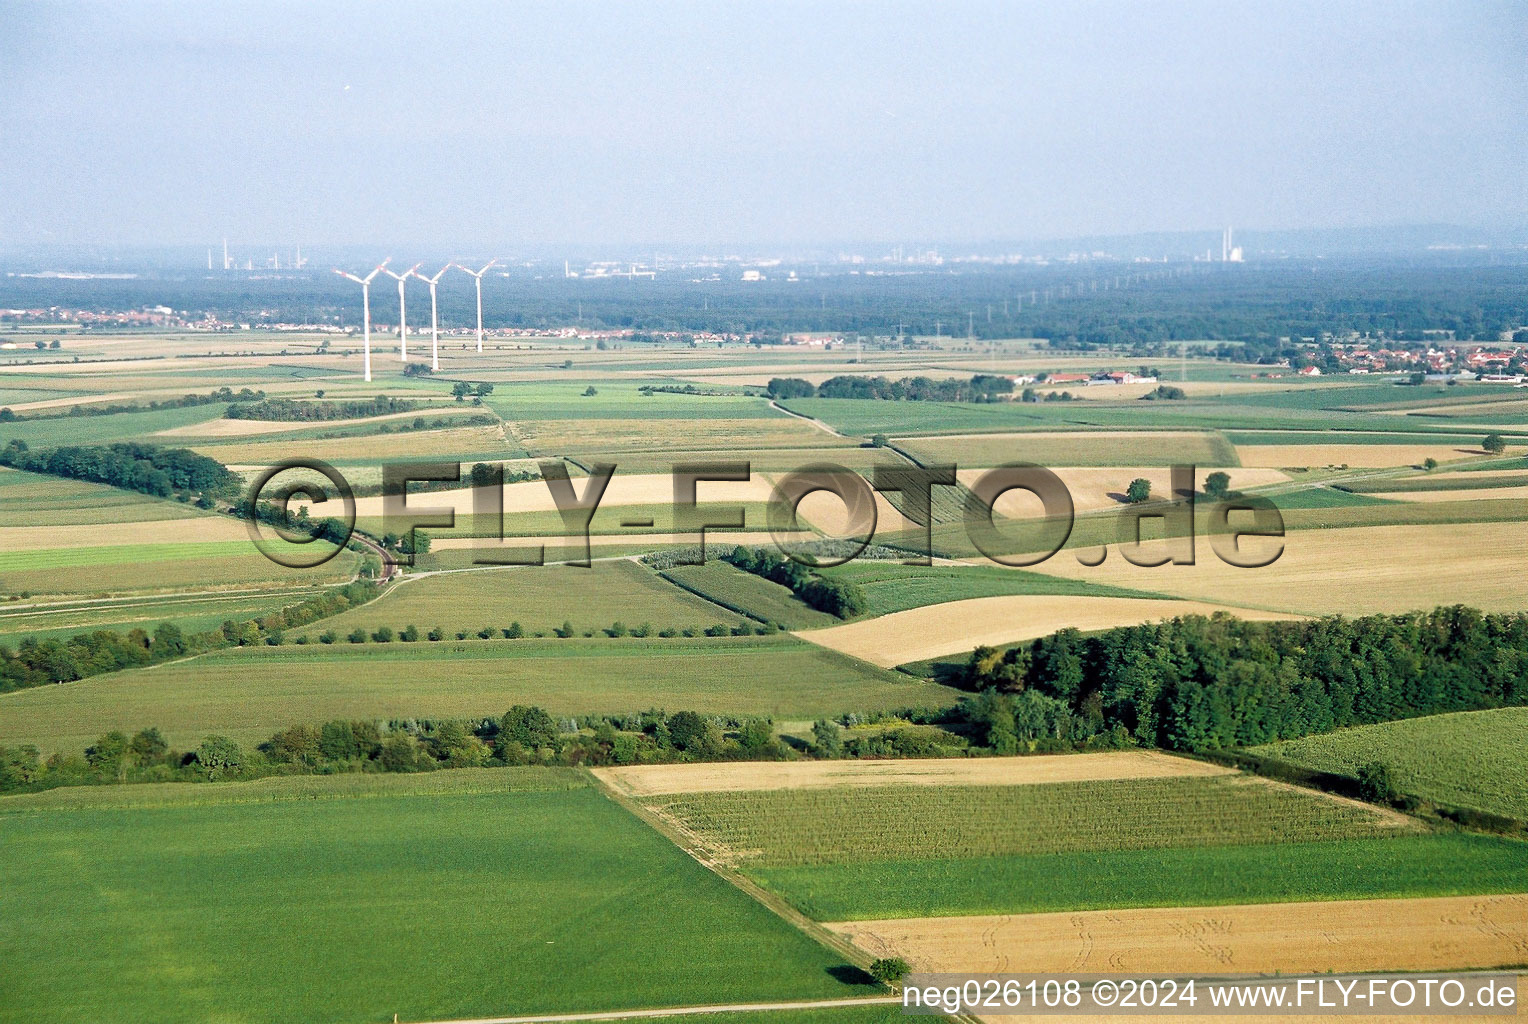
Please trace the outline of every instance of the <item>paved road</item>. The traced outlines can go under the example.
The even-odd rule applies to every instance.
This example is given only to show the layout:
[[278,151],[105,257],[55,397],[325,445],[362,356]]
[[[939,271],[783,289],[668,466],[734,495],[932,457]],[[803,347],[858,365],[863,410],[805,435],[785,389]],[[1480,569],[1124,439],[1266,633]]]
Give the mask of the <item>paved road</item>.
[[901,997],[893,995],[883,996],[805,1001],[695,1006],[550,1015],[485,1018],[428,1022],[428,1024],[557,1024],[561,1022],[571,1022],[631,1019],[731,1012],[775,1011],[901,1004]]

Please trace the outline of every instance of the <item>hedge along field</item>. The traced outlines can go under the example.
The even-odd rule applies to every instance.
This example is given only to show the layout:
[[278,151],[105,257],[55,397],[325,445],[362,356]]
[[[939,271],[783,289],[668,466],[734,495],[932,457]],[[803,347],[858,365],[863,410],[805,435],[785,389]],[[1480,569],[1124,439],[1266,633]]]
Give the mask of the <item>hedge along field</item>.
[[655,799],[649,803],[707,841],[717,852],[747,865],[776,866],[904,860],[930,856],[955,857],[1310,841],[1368,837],[1415,830],[1411,820],[1362,805],[1246,776],[1190,776],[1014,786],[868,787],[758,792],[716,792]]
[[47,751],[79,752],[105,732],[158,726],[178,748],[189,749],[210,733],[219,733],[254,744],[291,725],[340,718],[371,720],[498,716],[513,704],[537,704],[558,715],[625,714],[651,708],[809,720],[853,711],[868,712],[953,704],[956,694],[948,688],[870,666],[784,636],[654,639],[482,640],[351,645],[347,643],[232,649],[183,661],[0,695],[0,744],[32,743]]
[[424,631],[441,626],[453,637],[457,631],[499,630],[518,620],[527,634],[547,633],[569,621],[577,633],[600,630],[618,621],[632,628],[647,623],[654,629],[704,627],[737,620],[736,614],[674,586],[649,569],[628,560],[594,562],[589,568],[555,565],[478,570],[423,577],[398,584],[379,599],[303,629],[312,637],[330,628],[343,636],[358,625],[370,631],[384,624],[398,630],[412,623]]
[[1528,708],[1517,707],[1430,716],[1358,727],[1252,748],[1255,753],[1282,759],[1316,770],[1352,776],[1369,763],[1386,766],[1398,791],[1432,801],[1528,820]]
[[[801,629],[832,625],[840,621],[834,616],[811,607],[797,597],[789,588],[751,573],[740,570],[725,562],[708,559],[707,564],[679,566],[665,571],[661,575],[678,586],[703,596],[716,604],[762,622],[771,622],[788,629]],[[719,548],[717,554],[727,553]]]
[[[134,786],[93,793],[89,808],[26,798],[0,800],[0,854],[7,865],[7,888],[28,898],[0,900],[0,1020],[239,1021],[251,1022],[423,1020],[716,1002],[845,997],[873,991],[836,980],[842,960],[694,861],[572,773],[540,768],[448,772],[450,785],[370,779],[268,780],[255,803],[244,799],[245,784]],[[148,790],[195,790],[195,800],[138,808]],[[321,799],[330,780],[343,795]]]
[[819,921],[832,921],[1156,907],[1190,907],[1360,899],[1384,899],[1522,892],[1528,843],[1502,837],[1460,833],[1441,833],[1315,842],[1100,851],[965,858],[935,858],[801,866],[747,867],[747,874]]

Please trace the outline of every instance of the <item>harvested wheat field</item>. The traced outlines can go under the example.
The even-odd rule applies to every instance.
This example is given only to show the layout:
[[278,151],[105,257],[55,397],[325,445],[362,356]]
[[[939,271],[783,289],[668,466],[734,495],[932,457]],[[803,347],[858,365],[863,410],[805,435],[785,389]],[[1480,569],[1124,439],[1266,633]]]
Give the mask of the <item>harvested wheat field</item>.
[[1004,786],[1110,780],[1235,774],[1233,769],[1149,750],[994,758],[711,763],[676,765],[655,765],[593,769],[595,775],[609,786],[633,796],[642,797],[684,793],[893,786],[989,785]]
[[869,620],[796,633],[805,640],[886,667],[961,652],[983,644],[994,645],[1042,637],[1069,626],[1088,631],[1188,615],[1209,615],[1223,610],[1243,618],[1268,619],[1293,617],[1282,612],[1250,611],[1221,605],[1181,600],[1072,596],[999,596],[961,600],[901,611]]
[[[1362,527],[1292,532],[1285,537],[1282,556],[1263,568],[1236,568],[1216,557],[1201,537],[1195,564],[1143,568],[1127,562],[1113,549],[1102,566],[1086,567],[1069,558],[1055,557],[1035,567],[1035,571],[1169,594],[1183,598],[1313,615],[1391,613],[1460,603],[1490,611],[1508,611],[1522,608],[1522,575],[1519,561],[1509,553],[1520,550],[1526,535],[1521,522]],[[1247,551],[1263,551],[1270,541],[1254,538],[1247,540]],[[1149,553],[1160,542],[1147,542],[1142,548]]]
[[826,926],[875,956],[903,956],[916,970],[937,972],[1132,973],[1287,973],[1456,970],[1528,963],[1528,894],[1273,904],[846,922]]
[[1430,456],[1442,463],[1488,454],[1473,444],[1461,441],[1457,444],[1324,444],[1294,445],[1236,445],[1236,452],[1243,467],[1319,467],[1344,465],[1356,468],[1382,468],[1420,465]]
[[167,520],[51,526],[21,526],[0,528],[0,550],[16,552],[48,548],[96,547],[116,545],[237,541],[250,539],[247,523],[225,517],[206,515]]
[[[618,471],[612,477],[599,503],[600,509],[629,505],[668,505],[674,501],[674,480],[671,474],[623,474]],[[757,473],[750,481],[702,481],[697,486],[697,500],[701,503],[731,504],[768,501],[773,492],[773,483]],[[503,510],[505,514],[553,511],[557,508],[548,484],[542,479],[504,485]],[[459,516],[473,513],[473,487],[463,488],[409,495],[408,506],[422,508],[454,508]],[[384,515],[383,496],[356,499],[357,515],[361,517]],[[571,483],[578,496],[586,494],[589,478],[572,478]]]
[[1528,481],[1522,486],[1450,490],[1392,491],[1378,492],[1375,496],[1395,501],[1430,503],[1437,502],[1454,502],[1476,500],[1509,499],[1522,499],[1528,496]]

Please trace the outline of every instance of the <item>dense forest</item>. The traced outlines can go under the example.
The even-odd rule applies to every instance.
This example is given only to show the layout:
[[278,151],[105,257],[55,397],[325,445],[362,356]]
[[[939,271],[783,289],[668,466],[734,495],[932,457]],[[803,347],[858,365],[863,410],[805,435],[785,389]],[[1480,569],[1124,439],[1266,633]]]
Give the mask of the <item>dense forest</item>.
[[[99,483],[160,497],[198,492],[203,497],[234,494],[240,485],[240,478],[214,459],[183,448],[171,448],[139,443],[122,443],[100,446],[63,446],[47,449],[30,449],[23,440],[13,439],[0,452],[0,465],[21,470]],[[203,503],[210,508],[210,499]]]
[[1143,744],[1191,752],[1249,746],[1352,726],[1425,715],[1528,703],[1528,614],[1490,614],[1458,606],[1400,615],[1252,623],[1221,614],[1113,629],[1087,637],[1072,628],[1005,650],[984,647],[974,650],[960,682],[984,696],[970,714],[986,728],[995,750],[1049,736],[1066,740],[1118,731]]

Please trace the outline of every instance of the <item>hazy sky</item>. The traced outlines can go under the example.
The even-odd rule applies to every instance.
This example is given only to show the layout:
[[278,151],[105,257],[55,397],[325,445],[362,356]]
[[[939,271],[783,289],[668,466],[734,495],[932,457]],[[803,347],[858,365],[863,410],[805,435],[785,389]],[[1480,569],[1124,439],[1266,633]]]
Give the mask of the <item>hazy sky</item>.
[[1528,224],[1528,3],[1347,3],[843,3],[261,4],[47,3],[0,0],[0,242],[245,243],[400,243],[497,248],[512,244],[991,240],[1216,227],[1285,228],[1433,222]]

